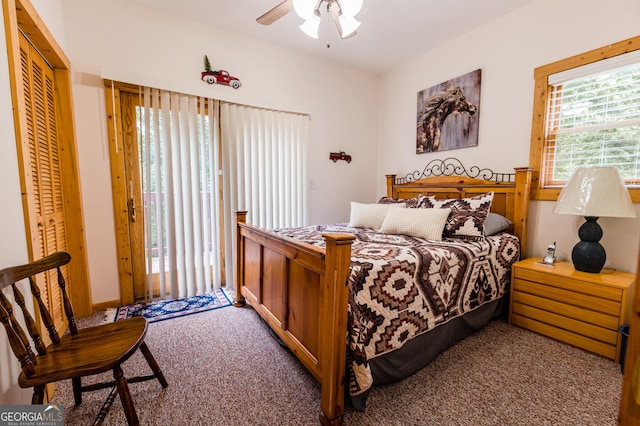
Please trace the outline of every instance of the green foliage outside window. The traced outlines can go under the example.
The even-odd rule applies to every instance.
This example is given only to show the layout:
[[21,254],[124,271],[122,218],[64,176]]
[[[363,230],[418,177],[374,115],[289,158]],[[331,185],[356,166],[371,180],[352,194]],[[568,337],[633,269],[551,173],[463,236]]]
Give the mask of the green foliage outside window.
[[553,155],[552,181],[566,181],[577,167],[588,166],[617,166],[628,184],[640,184],[640,64],[635,64],[563,83],[557,86],[551,98],[561,100],[555,110],[552,104],[549,109],[548,139],[555,139],[555,144],[550,144],[552,151],[548,151],[546,155]]

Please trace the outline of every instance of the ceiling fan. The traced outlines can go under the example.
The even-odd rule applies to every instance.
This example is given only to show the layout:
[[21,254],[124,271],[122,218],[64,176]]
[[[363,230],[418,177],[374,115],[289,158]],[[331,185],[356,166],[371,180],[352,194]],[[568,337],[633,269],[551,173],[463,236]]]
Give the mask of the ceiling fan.
[[257,22],[264,25],[269,25],[276,21],[287,14],[293,10],[293,0],[284,0],[279,4],[256,19]]
[[346,39],[356,35],[356,30],[360,24],[354,17],[362,8],[363,0],[285,0],[256,19],[257,22],[264,25],[269,25],[281,18],[293,10],[306,22],[299,26],[301,30],[310,36],[317,39],[319,26],[321,20],[320,9],[323,3],[326,3],[327,12],[332,18],[337,28],[341,38]]

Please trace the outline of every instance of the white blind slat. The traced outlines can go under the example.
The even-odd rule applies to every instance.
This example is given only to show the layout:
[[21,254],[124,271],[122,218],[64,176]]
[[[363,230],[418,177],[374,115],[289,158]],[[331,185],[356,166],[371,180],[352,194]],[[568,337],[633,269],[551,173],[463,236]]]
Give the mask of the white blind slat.
[[[152,208],[144,209],[145,223],[145,246],[147,265],[147,284],[148,294],[153,294],[153,282],[151,272],[153,269],[153,251],[151,233],[153,224],[151,217]],[[142,94],[143,100],[141,103],[143,109],[139,111],[138,117],[140,118],[139,126],[141,133],[140,138],[143,139],[145,135],[149,135],[151,131],[150,102],[150,90],[146,87]],[[152,169],[147,165],[151,164],[151,144],[144,144],[143,154],[146,159],[146,167],[143,167],[142,173],[147,177],[147,181],[151,182]],[[144,200],[150,205],[157,205],[153,200],[153,189],[151,185],[143,186],[144,192]],[[133,197],[133,188],[130,189],[132,193],[129,197]],[[132,180],[130,180],[131,186],[133,186]]]

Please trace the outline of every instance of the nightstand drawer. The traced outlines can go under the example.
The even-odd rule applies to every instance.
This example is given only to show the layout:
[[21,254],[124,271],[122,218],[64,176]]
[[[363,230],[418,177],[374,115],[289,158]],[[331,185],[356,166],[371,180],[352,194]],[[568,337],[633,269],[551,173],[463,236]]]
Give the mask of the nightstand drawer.
[[574,278],[551,273],[546,273],[538,271],[533,271],[525,269],[518,269],[517,274],[517,278],[529,281],[548,285],[566,290],[571,294],[582,294],[594,296],[599,299],[611,300],[619,303],[622,299],[622,289],[610,286],[596,284],[596,283],[578,280]]
[[[621,306],[620,300],[616,301],[607,298],[598,297],[598,291],[602,290],[601,286],[591,286],[586,289],[581,287],[582,292],[577,292],[562,288],[521,279],[520,273],[513,281],[513,292],[522,292],[541,296],[548,300],[556,301],[580,307],[587,307],[594,311],[601,312],[619,317]],[[606,291],[607,296],[611,296],[612,291]],[[591,292],[584,292],[589,289]]]
[[512,294],[514,306],[514,312],[517,312],[515,308],[516,304],[523,305],[534,306],[544,311],[556,313],[564,317],[577,320],[611,330],[618,332],[619,322],[619,314],[610,314],[599,312],[572,304],[562,302],[533,294],[515,291]]
[[535,306],[518,303],[514,299],[513,309],[513,313],[559,328],[578,334],[586,336],[609,344],[616,345],[618,337],[618,331],[617,327],[609,328],[588,322],[581,321],[571,317],[565,316],[560,312],[555,312],[543,309]]

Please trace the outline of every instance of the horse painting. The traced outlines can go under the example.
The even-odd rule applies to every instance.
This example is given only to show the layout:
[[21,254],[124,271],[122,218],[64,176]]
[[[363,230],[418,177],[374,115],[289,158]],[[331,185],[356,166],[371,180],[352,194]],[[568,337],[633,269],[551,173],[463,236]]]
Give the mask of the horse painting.
[[418,111],[417,120],[417,153],[438,151],[441,146],[441,135],[444,124],[449,116],[461,113],[466,113],[471,117],[478,111],[476,106],[467,100],[460,86],[456,86],[448,90],[439,92],[432,95],[422,102],[422,109]]

